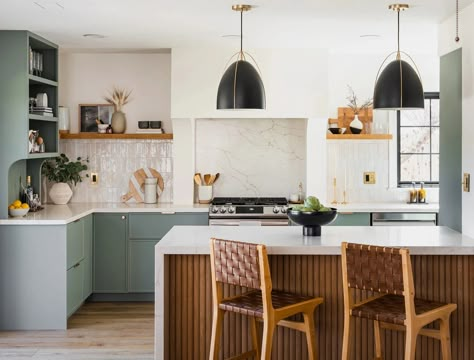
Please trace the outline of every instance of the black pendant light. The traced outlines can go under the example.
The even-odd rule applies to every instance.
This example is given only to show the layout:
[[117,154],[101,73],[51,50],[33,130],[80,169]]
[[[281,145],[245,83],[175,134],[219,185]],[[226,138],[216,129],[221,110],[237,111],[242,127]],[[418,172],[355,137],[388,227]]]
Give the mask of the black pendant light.
[[258,71],[246,60],[246,54],[253,60],[252,56],[247,53],[243,52],[243,12],[251,9],[251,5],[233,5],[232,10],[240,12],[241,18],[240,51],[232,57],[237,56],[237,60],[230,65],[224,73],[219,84],[217,96],[217,109],[265,109],[266,103],[264,86]]
[[[389,6],[389,9],[397,11],[397,33],[398,47],[397,51],[389,55],[382,64],[377,75],[373,99],[373,109],[393,110],[424,109],[424,93],[422,84],[415,64],[415,69],[407,62],[402,60],[401,53],[405,55],[414,63],[409,55],[400,51],[400,11],[408,8],[408,4],[394,4]],[[396,53],[396,59],[389,63],[381,73],[380,70],[388,59]]]

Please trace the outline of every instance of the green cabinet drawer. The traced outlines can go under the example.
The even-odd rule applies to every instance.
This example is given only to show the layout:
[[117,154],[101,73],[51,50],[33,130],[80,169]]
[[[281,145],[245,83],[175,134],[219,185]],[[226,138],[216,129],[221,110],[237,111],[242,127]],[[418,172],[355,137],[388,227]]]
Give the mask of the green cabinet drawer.
[[88,215],[83,219],[84,223],[84,258],[83,262],[84,266],[83,287],[83,299],[85,300],[88,296],[92,294],[92,285],[93,281],[92,276],[93,245],[93,215]]
[[83,219],[79,219],[67,225],[67,270],[74,266],[84,258],[84,236]]
[[129,242],[129,286],[128,288],[129,292],[154,292],[154,274],[155,276],[154,267],[155,260],[154,253],[154,248],[158,240],[138,240]]
[[127,256],[127,214],[94,214],[94,277],[94,292],[103,293],[123,293],[127,292],[127,270],[126,266]]
[[174,225],[208,225],[208,212],[204,213],[178,213],[166,214],[162,213],[154,214],[145,214],[141,213],[137,214],[130,214],[130,229],[129,237],[132,239],[161,239]]
[[338,214],[334,222],[333,222],[329,225],[336,226],[370,226],[370,213],[338,213]]
[[83,301],[83,261],[71,267],[67,272],[67,314],[68,318],[71,315],[79,308]]

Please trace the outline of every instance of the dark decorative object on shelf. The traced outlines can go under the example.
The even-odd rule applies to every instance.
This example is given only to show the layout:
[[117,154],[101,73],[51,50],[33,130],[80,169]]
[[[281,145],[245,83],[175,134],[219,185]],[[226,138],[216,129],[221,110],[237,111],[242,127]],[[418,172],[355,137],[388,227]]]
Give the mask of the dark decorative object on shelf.
[[241,45],[240,50],[237,54],[237,60],[230,65],[225,72],[219,84],[217,98],[217,109],[265,109],[266,105],[265,92],[264,86],[258,71],[246,60],[246,56],[254,60],[251,55],[243,51],[243,35],[242,37],[243,11],[249,11],[252,7],[249,5],[233,5],[232,9],[241,13]]
[[337,209],[332,207],[330,211],[323,212],[319,211],[308,212],[293,210],[290,208],[287,213],[290,220],[299,225],[303,225],[303,236],[321,236],[321,225],[325,225],[330,223],[336,218],[337,214]]
[[[422,84],[415,64],[409,55],[400,51],[400,12],[408,8],[408,4],[393,4],[388,8],[397,11],[398,37],[398,47],[397,51],[389,55],[382,64],[377,75],[376,83],[373,96],[374,109],[396,110],[413,109],[424,109],[424,93]],[[381,73],[380,71],[385,63],[393,54],[396,54],[396,59],[389,63]],[[414,70],[407,61],[402,60],[402,54],[409,58],[415,66]]]
[[350,129],[352,134],[360,134],[362,130],[362,128],[356,128],[351,126]]

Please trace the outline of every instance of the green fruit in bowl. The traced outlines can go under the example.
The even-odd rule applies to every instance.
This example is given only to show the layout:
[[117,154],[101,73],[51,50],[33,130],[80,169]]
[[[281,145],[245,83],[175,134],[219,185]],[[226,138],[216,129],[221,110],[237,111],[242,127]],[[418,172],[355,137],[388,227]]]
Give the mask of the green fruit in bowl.
[[305,199],[304,204],[304,206],[308,208],[310,208],[314,211],[318,211],[321,207],[321,204],[318,198],[314,196],[309,196]]

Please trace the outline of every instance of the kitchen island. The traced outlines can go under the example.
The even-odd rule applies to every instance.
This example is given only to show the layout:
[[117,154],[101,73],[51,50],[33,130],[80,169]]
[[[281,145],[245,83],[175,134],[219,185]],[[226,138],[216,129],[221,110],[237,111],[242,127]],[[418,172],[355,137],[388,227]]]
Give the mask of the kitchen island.
[[[408,247],[411,251],[417,297],[456,303],[458,308],[451,318],[452,359],[474,359],[474,344],[471,337],[474,332],[474,240],[448,228],[440,227],[323,227],[321,237],[303,237],[301,227],[238,227],[176,226],[164,236],[155,247],[155,359],[204,359],[208,357],[211,330],[212,310],[211,279],[209,257],[209,241],[210,237],[267,244],[274,288],[304,294],[324,297],[324,302],[315,312],[318,333],[319,359],[340,359],[342,342],[343,318],[343,303],[340,252],[340,243],[344,241],[396,247]],[[225,317],[222,345],[224,355],[229,356],[247,349],[250,343],[246,319],[234,313]],[[305,338],[299,333],[286,329],[278,329],[274,336],[272,359],[282,360],[303,359],[307,357]],[[355,359],[369,359],[374,357],[373,332],[372,324],[364,320],[356,319],[353,330],[352,352]],[[385,331],[383,341],[385,359],[402,359],[404,339],[404,333]],[[417,359],[435,360],[440,359],[439,341],[420,337],[417,349]],[[224,295],[237,294],[236,289],[225,286]]]

